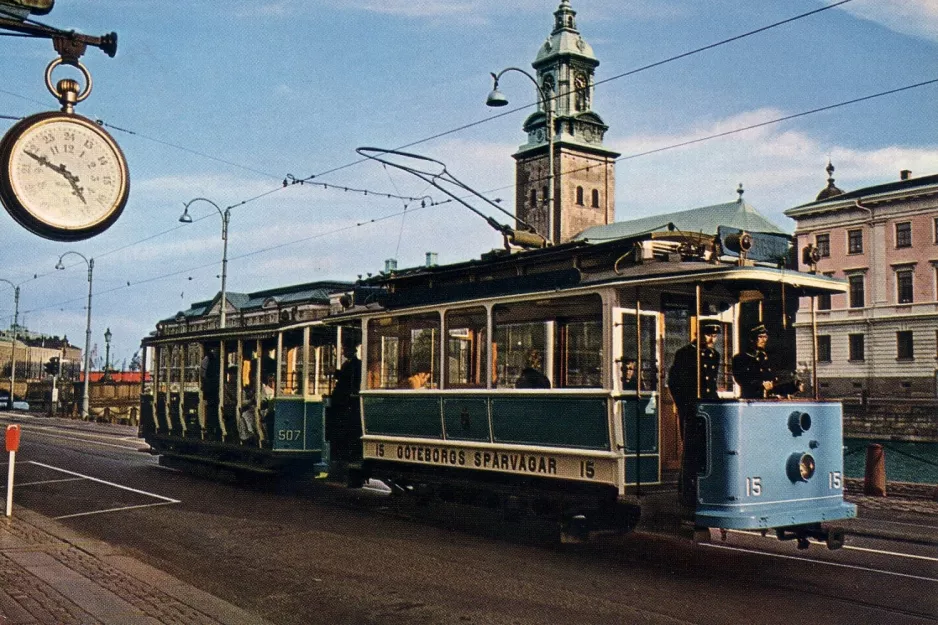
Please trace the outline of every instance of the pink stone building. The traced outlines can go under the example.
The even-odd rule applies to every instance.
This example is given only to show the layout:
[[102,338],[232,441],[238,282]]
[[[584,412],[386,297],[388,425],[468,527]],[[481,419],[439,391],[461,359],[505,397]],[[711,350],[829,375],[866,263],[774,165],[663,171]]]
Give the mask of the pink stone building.
[[819,390],[824,397],[846,397],[853,396],[938,398],[938,174],[914,178],[909,171],[902,171],[899,180],[846,192],[834,186],[833,166],[828,164],[828,185],[813,202],[785,211],[796,223],[795,235],[802,270],[811,270],[811,261],[804,248],[815,247],[816,271],[849,281],[849,293],[816,300],[814,317],[819,335],[816,350],[811,340],[811,301],[803,300],[796,322],[798,363],[808,369],[816,353]]

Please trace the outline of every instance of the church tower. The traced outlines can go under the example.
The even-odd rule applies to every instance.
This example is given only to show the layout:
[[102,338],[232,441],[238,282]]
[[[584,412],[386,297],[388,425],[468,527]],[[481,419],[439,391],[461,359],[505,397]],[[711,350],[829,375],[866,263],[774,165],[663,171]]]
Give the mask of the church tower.
[[[562,0],[555,15],[553,31],[539,50],[532,65],[543,96],[537,110],[525,120],[523,128],[527,134],[527,141],[513,156],[516,160],[516,216],[532,225],[555,244],[564,243],[588,227],[612,223],[614,219],[615,160],[620,154],[606,148],[602,143],[607,127],[599,115],[592,110],[595,68],[599,65],[591,47],[580,35],[569,0]],[[551,146],[553,150],[553,194],[549,192],[550,169],[549,165]],[[548,118],[552,124],[552,146],[547,136]],[[551,194],[554,201],[552,216],[548,205]]]

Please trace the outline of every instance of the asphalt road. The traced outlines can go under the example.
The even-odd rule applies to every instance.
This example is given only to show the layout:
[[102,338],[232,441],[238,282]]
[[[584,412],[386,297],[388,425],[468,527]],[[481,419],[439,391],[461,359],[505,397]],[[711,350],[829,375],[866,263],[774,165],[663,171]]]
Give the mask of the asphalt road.
[[853,537],[844,550],[830,552],[818,544],[805,551],[756,535],[731,533],[724,542],[696,544],[679,537],[635,533],[573,547],[551,548],[527,539],[545,529],[529,524],[483,521],[491,531],[475,533],[464,530],[473,523],[453,516],[432,522],[414,521],[383,495],[318,484],[290,490],[221,483],[161,468],[128,428],[22,418],[23,442],[17,455],[15,503],[56,519],[80,532],[125,548],[138,558],[196,586],[277,623],[419,624],[670,623],[782,624],[801,623],[938,623],[938,553],[934,547]]

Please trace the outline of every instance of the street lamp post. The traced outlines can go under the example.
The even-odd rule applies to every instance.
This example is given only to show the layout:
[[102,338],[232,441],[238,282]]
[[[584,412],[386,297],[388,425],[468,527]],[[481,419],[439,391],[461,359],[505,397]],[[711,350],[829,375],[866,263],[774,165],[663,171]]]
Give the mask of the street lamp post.
[[222,263],[221,286],[220,318],[219,323],[221,329],[226,328],[226,290],[227,256],[228,226],[230,221],[230,207],[227,207],[224,211],[215,203],[207,198],[197,197],[184,204],[184,211],[178,220],[182,223],[192,223],[192,219],[188,212],[188,207],[193,203],[200,200],[207,202],[213,206],[218,212],[222,220],[223,259]]
[[545,129],[548,146],[548,157],[549,161],[547,202],[548,210],[548,231],[546,236],[547,244],[551,245],[554,240],[555,215],[554,186],[555,169],[554,156],[554,139],[555,131],[553,125],[553,96],[540,85],[532,74],[520,68],[514,67],[508,67],[497,73],[491,73],[494,81],[493,89],[487,97],[486,104],[491,107],[500,107],[508,105],[508,99],[498,90],[499,80],[506,73],[510,71],[519,72],[531,80],[535,87],[540,105],[545,112]]
[[105,340],[106,344],[106,357],[103,377],[104,381],[109,379],[109,356],[110,346],[112,334],[108,326],[104,335]]
[[86,336],[84,358],[84,379],[81,415],[83,420],[89,419],[89,393],[90,359],[91,321],[92,292],[94,261],[94,258],[89,259],[79,252],[69,251],[61,255],[56,265],[56,269],[63,270],[66,268],[62,262],[63,258],[69,254],[73,254],[78,256],[84,260],[88,268],[88,290],[86,324]]
[[16,364],[16,347],[18,324],[18,307],[20,292],[19,286],[15,285],[11,282],[5,279],[0,279],[0,281],[8,284],[14,288],[14,300],[15,306],[14,310],[13,333],[13,337],[11,353],[11,366],[9,408],[12,409],[14,400]]

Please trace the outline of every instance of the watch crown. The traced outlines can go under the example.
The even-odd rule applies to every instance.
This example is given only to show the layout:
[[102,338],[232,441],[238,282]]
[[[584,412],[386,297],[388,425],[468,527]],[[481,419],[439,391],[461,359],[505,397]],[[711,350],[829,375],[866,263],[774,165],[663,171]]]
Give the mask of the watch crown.
[[59,100],[62,105],[63,112],[72,113],[74,105],[78,100],[78,95],[80,88],[79,84],[75,79],[66,78],[58,81],[56,86]]

